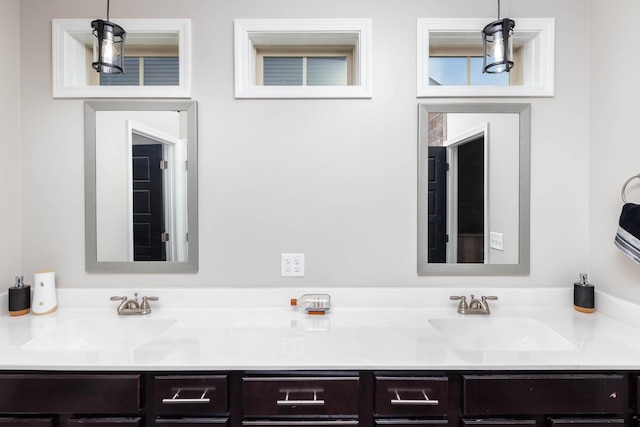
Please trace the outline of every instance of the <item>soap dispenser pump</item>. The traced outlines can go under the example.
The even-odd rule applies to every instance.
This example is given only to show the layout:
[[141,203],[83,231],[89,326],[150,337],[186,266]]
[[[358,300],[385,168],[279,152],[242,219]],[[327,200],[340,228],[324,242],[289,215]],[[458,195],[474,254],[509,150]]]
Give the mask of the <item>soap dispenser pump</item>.
[[577,311],[585,313],[593,313],[595,310],[595,305],[594,286],[588,283],[587,274],[581,273],[580,276],[580,282],[574,282],[574,307]]

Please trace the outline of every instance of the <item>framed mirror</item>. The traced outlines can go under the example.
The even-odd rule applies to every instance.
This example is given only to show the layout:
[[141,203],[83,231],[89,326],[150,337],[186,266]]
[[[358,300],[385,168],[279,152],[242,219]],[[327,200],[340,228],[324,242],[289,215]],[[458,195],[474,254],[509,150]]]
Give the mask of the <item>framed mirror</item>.
[[138,273],[192,273],[198,271],[197,135],[197,105],[195,101],[149,101],[107,100],[101,101],[86,101],[84,105],[85,141],[85,267],[87,272]]
[[418,275],[526,275],[530,271],[530,104],[454,104],[419,104],[418,227]]

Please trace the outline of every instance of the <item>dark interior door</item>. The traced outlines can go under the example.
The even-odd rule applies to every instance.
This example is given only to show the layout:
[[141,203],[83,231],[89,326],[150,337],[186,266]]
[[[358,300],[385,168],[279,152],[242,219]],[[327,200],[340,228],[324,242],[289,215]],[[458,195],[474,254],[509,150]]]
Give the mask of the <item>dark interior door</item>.
[[162,144],[132,145],[133,165],[133,223],[134,261],[166,261],[166,244],[163,240],[164,226],[164,204],[163,181],[161,164],[162,158]]
[[484,263],[484,209],[485,203],[484,180],[484,138],[480,137],[458,147],[458,263]]
[[428,195],[427,199],[428,207],[428,263],[446,263],[446,255],[447,235],[446,231],[447,195],[447,170],[446,147],[428,147]]

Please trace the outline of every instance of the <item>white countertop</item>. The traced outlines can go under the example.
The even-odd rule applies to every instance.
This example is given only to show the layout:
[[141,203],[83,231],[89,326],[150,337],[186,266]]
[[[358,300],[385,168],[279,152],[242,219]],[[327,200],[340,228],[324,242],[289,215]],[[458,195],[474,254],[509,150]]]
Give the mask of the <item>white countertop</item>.
[[[599,370],[640,368],[640,324],[637,306],[601,293],[596,294],[596,314],[584,314],[573,310],[572,289],[500,289],[476,290],[476,295],[498,295],[500,300],[490,302],[492,314],[487,319],[520,325],[519,321],[540,323],[563,344],[556,349],[512,346],[508,348],[479,348],[441,333],[429,320],[469,318],[456,313],[457,301],[449,301],[449,295],[470,295],[469,289],[395,289],[391,288],[294,290],[277,288],[262,289],[175,289],[141,290],[140,295],[156,295],[160,301],[150,303],[154,312],[145,316],[117,316],[117,302],[108,301],[111,295],[134,295],[121,289],[58,289],[58,310],[52,314],[11,317],[7,312],[6,294],[0,294],[0,370],[146,370],[161,371],[321,369],[358,370],[540,370]],[[332,308],[326,316],[310,316],[288,306],[290,298],[306,292],[326,292],[332,296]],[[105,323],[132,331],[141,321],[148,325],[160,324],[160,331],[150,336],[137,336],[134,342],[104,336],[97,325]],[[85,325],[80,332],[74,328],[79,324]]]

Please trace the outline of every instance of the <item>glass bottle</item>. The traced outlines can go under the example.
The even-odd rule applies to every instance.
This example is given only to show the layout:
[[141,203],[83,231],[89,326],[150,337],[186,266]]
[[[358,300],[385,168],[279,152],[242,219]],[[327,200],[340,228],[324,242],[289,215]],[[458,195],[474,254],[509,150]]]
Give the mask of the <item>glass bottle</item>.
[[291,306],[299,307],[304,309],[306,313],[311,314],[323,314],[330,309],[330,296],[327,294],[305,294],[297,298],[291,298]]

